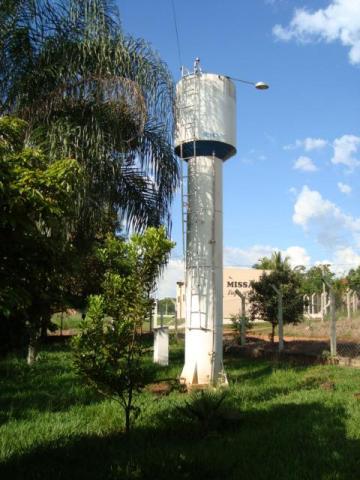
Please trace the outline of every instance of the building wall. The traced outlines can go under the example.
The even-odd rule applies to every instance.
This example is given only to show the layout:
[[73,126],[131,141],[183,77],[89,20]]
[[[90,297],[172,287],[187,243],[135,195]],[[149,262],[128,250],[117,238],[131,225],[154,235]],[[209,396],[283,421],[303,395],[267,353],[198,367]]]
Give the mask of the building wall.
[[264,271],[262,270],[250,268],[226,267],[223,270],[223,297],[224,301],[223,308],[223,315],[224,319],[229,319],[232,314],[239,313],[241,305],[241,298],[234,293],[237,288],[242,294],[246,296],[246,309],[248,312],[249,304],[247,298],[250,291],[250,281],[258,281]]
[[[241,298],[235,294],[235,290],[237,289],[247,297],[250,290],[250,281],[258,281],[261,276],[264,272],[264,270],[250,268],[228,267],[223,268],[223,316],[225,320],[229,319],[231,315],[239,313],[241,305]],[[181,282],[177,283],[176,303],[177,319],[184,318],[185,312],[185,285]],[[249,306],[247,299],[246,302],[246,310],[248,310]]]

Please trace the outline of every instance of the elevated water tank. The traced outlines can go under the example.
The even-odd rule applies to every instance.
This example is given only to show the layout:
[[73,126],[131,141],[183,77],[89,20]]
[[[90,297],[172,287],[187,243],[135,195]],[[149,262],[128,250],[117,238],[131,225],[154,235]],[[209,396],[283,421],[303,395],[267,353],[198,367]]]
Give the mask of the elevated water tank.
[[214,156],[225,161],[236,153],[236,91],[234,83],[226,76],[215,74],[198,72],[183,76],[176,86],[176,114],[175,153],[185,159],[195,156]]

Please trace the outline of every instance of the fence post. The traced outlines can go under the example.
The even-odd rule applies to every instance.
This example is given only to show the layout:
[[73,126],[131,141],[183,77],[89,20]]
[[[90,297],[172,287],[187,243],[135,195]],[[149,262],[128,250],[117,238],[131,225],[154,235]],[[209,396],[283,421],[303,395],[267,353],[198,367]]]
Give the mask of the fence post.
[[284,348],[283,331],[283,298],[282,291],[272,284],[271,286],[276,293],[278,298],[278,326],[279,346],[279,352],[282,352]]
[[357,294],[354,290],[353,295],[352,305],[353,307],[353,314],[355,315],[357,311]]
[[241,293],[237,288],[234,293],[239,296],[241,299],[241,320],[240,318],[241,324],[241,336],[240,341],[241,345],[245,345],[246,343],[246,320],[245,303],[246,299],[245,295]]
[[330,304],[331,316],[331,320],[330,349],[332,357],[337,355],[336,334],[336,318],[335,301],[335,297],[333,289],[331,287],[330,292]]
[[[158,324],[158,300],[156,299],[154,300],[153,313],[153,328],[157,328]],[[150,331],[152,330],[152,326],[150,323]]]
[[351,290],[349,290],[351,289],[347,290],[346,295],[347,315],[347,319],[350,320],[351,318]]
[[[327,301],[326,286],[325,282],[323,279],[323,283],[322,302],[322,315],[321,319],[323,323],[324,322],[327,311]],[[325,269],[324,265],[322,270],[323,274],[323,278],[324,280]]]
[[336,328],[336,315],[335,300],[335,296],[333,288],[327,280],[323,278],[323,281],[329,289],[330,305],[330,353],[333,357],[337,355]]

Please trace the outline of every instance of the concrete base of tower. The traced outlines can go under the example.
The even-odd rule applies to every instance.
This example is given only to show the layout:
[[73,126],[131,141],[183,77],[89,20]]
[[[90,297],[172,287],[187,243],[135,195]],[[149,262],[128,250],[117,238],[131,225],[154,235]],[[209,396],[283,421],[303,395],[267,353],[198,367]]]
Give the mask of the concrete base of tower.
[[228,384],[226,375],[223,366],[222,355],[222,351],[214,351],[213,346],[215,344],[213,331],[201,329],[187,329],[186,333],[185,352],[185,363],[180,378],[180,382],[190,388],[198,386],[199,388],[206,387],[212,387],[225,386]]

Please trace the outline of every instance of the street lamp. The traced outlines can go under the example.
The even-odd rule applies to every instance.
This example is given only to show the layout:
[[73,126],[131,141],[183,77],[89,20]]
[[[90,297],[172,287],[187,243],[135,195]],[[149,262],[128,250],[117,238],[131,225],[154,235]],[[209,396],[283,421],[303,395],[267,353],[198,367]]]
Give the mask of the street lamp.
[[256,82],[244,80],[239,78],[235,78],[233,77],[227,76],[227,78],[231,79],[231,80],[247,84],[255,86],[256,89],[260,90],[264,90],[269,89],[269,84],[266,83],[261,81],[260,82]]

